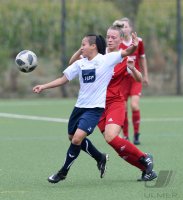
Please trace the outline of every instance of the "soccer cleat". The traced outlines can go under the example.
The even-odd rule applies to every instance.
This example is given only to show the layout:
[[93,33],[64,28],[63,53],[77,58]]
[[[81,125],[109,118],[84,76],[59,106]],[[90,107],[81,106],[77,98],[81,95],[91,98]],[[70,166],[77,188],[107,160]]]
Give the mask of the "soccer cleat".
[[140,143],[139,139],[140,133],[135,133],[134,135],[134,139],[133,143],[136,145],[140,145]]
[[152,155],[151,155],[147,153],[145,158],[144,156],[139,159],[139,162],[143,165],[144,165],[146,169],[145,168],[145,173],[148,174],[152,172],[153,168],[153,159]]
[[59,171],[55,174],[54,174],[49,177],[48,178],[48,182],[53,183],[54,183],[54,184],[59,182],[60,181],[65,179],[66,177],[65,173],[64,175],[63,172],[61,170]]
[[151,181],[156,178],[157,178],[157,173],[156,175],[155,171],[152,170],[148,175],[144,170],[142,173],[142,174],[141,178],[137,179],[137,181]]
[[100,178],[103,178],[105,174],[106,168],[106,163],[109,159],[109,155],[107,154],[102,154],[102,158],[98,163],[97,161],[97,166],[100,172]]

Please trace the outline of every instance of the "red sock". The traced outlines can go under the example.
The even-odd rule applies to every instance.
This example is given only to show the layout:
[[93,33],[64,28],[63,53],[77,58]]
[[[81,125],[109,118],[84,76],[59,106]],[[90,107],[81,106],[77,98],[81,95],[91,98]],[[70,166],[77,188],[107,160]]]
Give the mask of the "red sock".
[[138,168],[142,171],[144,171],[146,169],[145,166],[144,166],[139,162],[139,158],[138,160],[135,156],[131,155],[129,156],[127,156],[125,160],[126,161],[132,165]]
[[119,156],[131,164],[141,169],[142,170],[144,170],[144,167],[138,162],[139,158],[146,155],[142,152],[134,145],[128,141],[124,139],[119,137],[120,136],[116,136],[112,141],[108,143],[109,145],[113,147],[113,149],[117,152]]
[[128,114],[126,110],[125,115],[125,117],[123,129],[123,133],[124,137],[129,137],[128,128]]
[[133,111],[132,114],[132,119],[134,131],[134,134],[139,133],[140,119],[140,110],[136,110],[138,111]]

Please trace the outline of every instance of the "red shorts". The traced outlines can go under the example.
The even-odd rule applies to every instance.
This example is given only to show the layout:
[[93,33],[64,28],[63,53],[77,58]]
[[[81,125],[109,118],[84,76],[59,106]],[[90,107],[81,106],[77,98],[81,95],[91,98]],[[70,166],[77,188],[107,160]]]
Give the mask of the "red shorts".
[[98,126],[101,132],[104,132],[106,124],[116,124],[120,126],[123,126],[124,121],[125,117],[125,104],[124,99],[122,99],[118,98],[118,99],[111,101],[107,101],[106,103],[106,107],[98,123]]
[[127,76],[123,79],[121,87],[122,91],[125,101],[129,100],[128,99],[128,97],[136,95],[141,96],[142,88],[142,83],[140,82],[135,81],[133,77],[130,76],[132,75],[129,75]]

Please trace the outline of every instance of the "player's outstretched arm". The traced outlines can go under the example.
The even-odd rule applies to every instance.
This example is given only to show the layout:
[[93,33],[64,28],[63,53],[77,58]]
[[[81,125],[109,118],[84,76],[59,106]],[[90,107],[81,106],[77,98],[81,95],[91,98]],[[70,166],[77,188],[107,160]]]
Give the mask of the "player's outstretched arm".
[[81,53],[82,55],[81,50],[82,49],[78,49],[72,56],[70,60],[69,61],[69,65],[70,65],[81,58]]
[[34,94],[35,93],[39,93],[46,89],[53,88],[63,85],[68,82],[68,80],[66,76],[64,74],[63,76],[55,80],[45,84],[35,86],[33,89]]
[[121,55],[122,53],[122,57],[125,57],[131,55],[133,53],[134,53],[138,46],[139,42],[139,40],[136,33],[132,33],[132,45],[126,49],[124,51],[123,49]]

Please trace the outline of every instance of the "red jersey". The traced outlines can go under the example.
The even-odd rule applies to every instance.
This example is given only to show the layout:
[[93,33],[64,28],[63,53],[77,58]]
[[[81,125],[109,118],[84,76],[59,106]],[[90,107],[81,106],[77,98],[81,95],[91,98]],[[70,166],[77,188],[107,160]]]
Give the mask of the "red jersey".
[[108,86],[107,91],[107,96],[106,101],[113,100],[115,99],[113,98],[119,98],[120,96],[123,100],[123,96],[121,90],[122,81],[124,77],[124,76],[128,74],[127,69],[127,58],[124,58],[121,62],[116,65],[114,69],[112,78]]
[[[138,46],[135,52],[128,57],[132,57],[134,59],[135,63],[135,66],[140,72],[141,70],[139,62],[141,57],[145,57],[144,45],[143,42],[142,38],[139,38],[138,36],[139,42]],[[121,42],[123,43],[121,43],[119,48],[122,49],[127,49],[132,43],[132,39],[128,44],[124,41]]]
[[106,107],[99,121],[98,126],[101,132],[104,132],[105,130],[106,125],[111,124],[116,124],[120,126],[123,126],[124,121],[125,117],[125,101],[124,97],[122,93],[122,82],[127,72],[127,58],[124,58],[121,63],[118,63],[115,67],[114,69],[112,78],[107,88],[106,101]]

